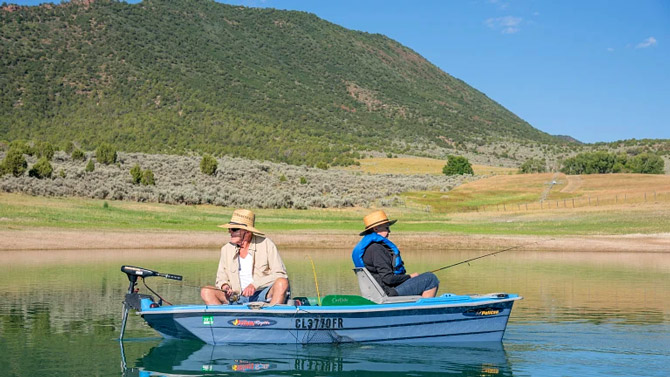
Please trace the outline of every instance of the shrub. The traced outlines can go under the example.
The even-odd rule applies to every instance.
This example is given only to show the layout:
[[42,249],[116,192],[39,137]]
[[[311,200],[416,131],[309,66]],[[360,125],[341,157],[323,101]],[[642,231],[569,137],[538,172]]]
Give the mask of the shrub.
[[[68,160],[54,164],[54,174],[62,168],[67,173],[66,178],[54,180],[38,180],[25,177],[3,177],[0,190],[47,196],[73,196],[106,199],[185,204],[211,203],[221,206],[246,206],[260,208],[302,208],[306,206],[324,208],[333,207],[368,206],[383,198],[391,198],[391,206],[401,202],[392,198],[403,192],[429,190],[445,192],[458,185],[464,180],[464,176],[427,175],[365,174],[334,169],[325,170],[306,167],[225,157],[216,159],[220,168],[217,172],[217,179],[197,179],[202,176],[198,170],[201,156],[150,155],[137,153],[119,153],[118,158],[124,167],[120,169],[113,165],[102,165],[92,159],[96,174],[89,174],[83,168],[89,160],[81,163]],[[134,185],[129,178],[129,169],[135,165],[151,166],[155,185]],[[278,184],[269,191],[267,182],[277,182],[283,174],[288,184]],[[241,165],[249,167],[240,171],[234,171]],[[299,184],[301,176],[305,184]],[[60,156],[56,153],[54,161]]]
[[455,175],[474,174],[472,167],[467,158],[461,156],[457,156],[449,155],[448,157],[447,164],[443,168],[443,173],[446,175]]
[[36,156],[39,158],[43,157],[47,159],[48,161],[52,160],[53,156],[54,156],[55,150],[52,144],[48,142],[40,142],[35,144],[34,149]]
[[65,153],[70,154],[76,149],[74,144],[72,141],[68,141],[65,145],[63,151],[64,149]]
[[93,172],[95,169],[95,164],[92,159],[89,159],[89,160],[85,168],[85,171],[88,172]]
[[22,176],[27,169],[27,162],[21,150],[10,147],[10,149],[2,163],[2,170],[7,173],[9,173],[17,177]]
[[321,161],[316,164],[316,168],[322,169],[323,170],[327,170],[329,165],[322,161]]
[[300,184],[307,184],[307,179],[303,176],[301,176],[300,179]]
[[645,152],[637,155],[629,159],[626,163],[626,169],[632,173],[655,174],[664,174],[664,160],[660,156],[653,154]]
[[644,152],[629,158],[626,154],[616,154],[603,151],[581,153],[564,161],[563,160],[561,172],[568,174],[600,174],[624,172],[651,174],[664,174],[664,161],[660,156],[650,153]]
[[520,172],[524,174],[533,173],[542,173],[547,171],[546,166],[546,160],[542,159],[530,158],[520,166]]
[[285,175],[283,173],[279,178],[280,183],[281,182],[283,182],[287,181],[287,179]]
[[217,169],[218,165],[218,164],[215,158],[208,154],[205,154],[202,158],[200,164],[200,168],[202,172],[203,173],[209,175],[214,175]]
[[139,165],[137,164],[136,164],[131,168],[130,173],[131,177],[134,184],[138,184],[141,182],[142,176],[142,171]]
[[34,177],[39,179],[46,178],[50,178],[53,172],[53,168],[50,163],[47,157],[41,157],[32,167],[29,172],[29,176]]
[[615,166],[621,159],[621,157],[609,152],[603,151],[597,151],[595,152],[588,152],[577,154],[576,156],[566,159],[562,164],[561,172],[568,174],[602,174],[615,172]]
[[117,158],[117,151],[109,144],[103,142],[96,150],[96,158],[98,162],[107,165],[115,163]]
[[146,186],[147,185],[155,185],[155,181],[153,172],[151,170],[147,169],[142,173],[141,184]]
[[79,160],[83,161],[87,158],[86,157],[83,151],[77,148],[72,151],[71,156],[72,160]]
[[33,151],[31,147],[21,140],[15,140],[10,143],[9,150],[11,151],[12,149],[16,150],[22,154],[33,155]]

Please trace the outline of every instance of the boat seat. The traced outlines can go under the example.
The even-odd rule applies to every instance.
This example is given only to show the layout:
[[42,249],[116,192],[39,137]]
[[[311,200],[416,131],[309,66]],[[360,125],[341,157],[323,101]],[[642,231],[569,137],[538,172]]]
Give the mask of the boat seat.
[[382,288],[367,269],[363,267],[355,267],[353,270],[357,276],[360,290],[363,297],[378,304],[395,303],[414,302],[422,298],[422,296],[388,296]]

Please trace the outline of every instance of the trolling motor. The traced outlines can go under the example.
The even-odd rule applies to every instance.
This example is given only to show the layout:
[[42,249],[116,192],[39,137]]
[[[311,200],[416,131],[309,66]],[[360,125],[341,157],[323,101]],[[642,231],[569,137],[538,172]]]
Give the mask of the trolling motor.
[[152,302],[151,307],[156,307],[162,305],[162,298],[158,304],[155,303],[151,295],[139,294],[135,287],[139,276],[143,278],[155,276],[163,277],[168,279],[181,281],[183,277],[179,275],[161,273],[159,272],[139,267],[122,265],[121,269],[127,276],[129,280],[129,287],[123,302],[123,314],[122,325],[119,340],[122,340],[125,330],[128,314],[130,309],[141,310],[141,303],[142,299],[148,299]]

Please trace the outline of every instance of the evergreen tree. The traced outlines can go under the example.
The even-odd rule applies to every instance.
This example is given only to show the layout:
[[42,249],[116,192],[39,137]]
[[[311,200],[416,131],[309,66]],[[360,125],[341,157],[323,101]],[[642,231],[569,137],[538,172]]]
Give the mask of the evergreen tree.
[[107,165],[115,163],[117,158],[117,151],[110,144],[106,143],[102,143],[96,150],[96,160],[100,163],[106,164]]
[[38,142],[40,143],[36,143],[35,148],[34,146],[35,153],[38,158],[45,157],[48,161],[52,160],[53,156],[54,156],[55,150],[52,144],[48,142]]
[[69,141],[65,143],[65,146],[63,150],[66,152],[64,153],[70,154],[74,151],[75,147],[73,142],[71,141]]
[[147,169],[142,173],[141,184],[144,185],[155,185],[155,181],[153,172],[151,170]]
[[7,154],[2,164],[2,170],[7,173],[14,175],[16,177],[22,176],[27,169],[27,162],[21,150],[10,147],[10,149]]
[[85,171],[88,172],[93,172],[95,169],[95,162],[94,164],[93,159],[89,159],[87,164],[85,168]]
[[53,172],[53,168],[49,161],[46,157],[41,157],[33,166],[29,171],[29,176],[34,177],[39,179],[46,178],[50,178]]
[[83,161],[87,158],[86,157],[83,151],[77,148],[72,151],[71,156],[72,160],[79,160]]
[[202,172],[203,173],[209,175],[214,175],[217,169],[218,165],[218,164],[215,158],[208,154],[205,154],[202,159],[200,163],[200,168]]
[[134,184],[138,184],[141,182],[143,173],[139,165],[137,164],[131,168],[130,173],[132,180]]

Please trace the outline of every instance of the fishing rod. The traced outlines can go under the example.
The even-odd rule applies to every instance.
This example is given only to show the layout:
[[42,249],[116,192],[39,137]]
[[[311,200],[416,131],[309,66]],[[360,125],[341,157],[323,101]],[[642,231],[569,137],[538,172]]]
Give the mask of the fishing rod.
[[490,253],[476,257],[465,260],[457,263],[442,267],[438,269],[429,272],[434,273],[446,269],[462,264],[466,263],[489,256],[495,255],[501,253],[519,248],[548,241],[553,240],[553,238],[550,239],[532,242],[530,243],[521,244],[501,250]]

